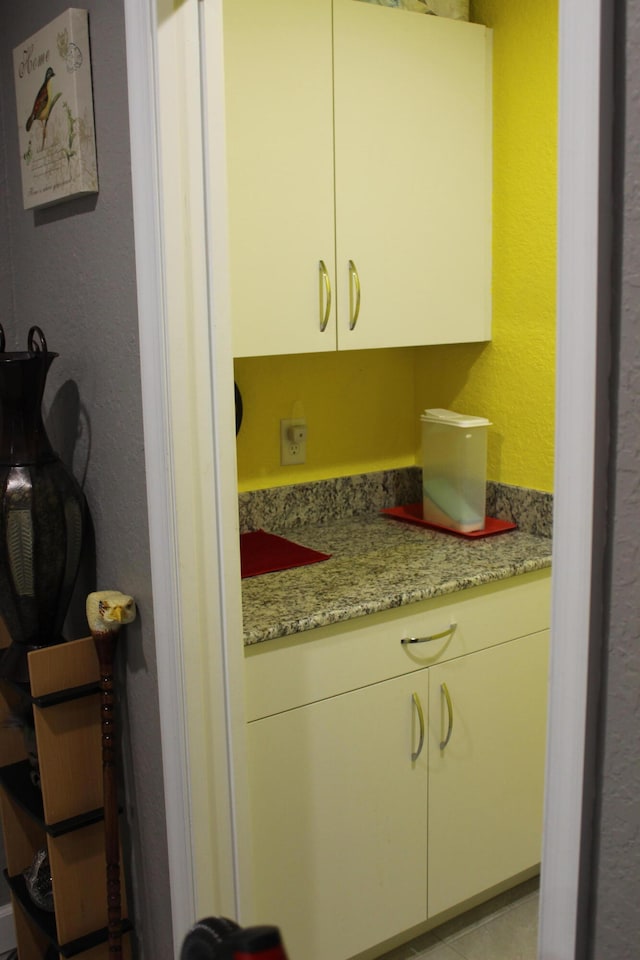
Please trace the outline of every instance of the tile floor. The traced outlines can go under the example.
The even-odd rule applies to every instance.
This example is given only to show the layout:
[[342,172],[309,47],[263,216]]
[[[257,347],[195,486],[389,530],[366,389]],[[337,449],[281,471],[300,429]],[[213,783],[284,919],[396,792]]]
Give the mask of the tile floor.
[[402,947],[384,955],[380,960],[536,960],[537,949],[538,901],[538,879],[524,884],[415,939]]

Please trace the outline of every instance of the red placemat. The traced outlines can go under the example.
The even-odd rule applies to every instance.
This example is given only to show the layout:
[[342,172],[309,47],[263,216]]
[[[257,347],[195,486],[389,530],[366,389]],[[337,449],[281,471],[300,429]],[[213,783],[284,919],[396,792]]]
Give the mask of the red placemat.
[[415,503],[409,505],[382,509],[382,513],[395,519],[443,531],[467,538],[480,538],[517,529],[517,525],[513,522],[490,517],[486,517],[484,528],[471,532],[463,532],[441,525],[425,521],[423,517],[423,503]]
[[243,579],[269,572],[274,572],[314,563],[329,559],[331,555],[322,553],[303,546],[276,535],[268,533],[262,530],[240,534],[241,575]]

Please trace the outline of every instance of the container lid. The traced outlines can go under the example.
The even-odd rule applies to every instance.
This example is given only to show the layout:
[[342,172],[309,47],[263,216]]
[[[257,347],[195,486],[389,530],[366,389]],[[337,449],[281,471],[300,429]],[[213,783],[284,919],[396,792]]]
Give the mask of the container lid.
[[422,422],[435,422],[463,428],[468,428],[491,425],[491,421],[485,418],[464,415],[449,410],[438,408],[424,410],[420,418]]

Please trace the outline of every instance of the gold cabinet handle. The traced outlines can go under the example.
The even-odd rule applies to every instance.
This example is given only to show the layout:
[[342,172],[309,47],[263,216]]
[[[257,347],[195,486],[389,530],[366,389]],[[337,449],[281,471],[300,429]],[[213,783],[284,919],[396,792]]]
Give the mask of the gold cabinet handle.
[[412,700],[417,712],[419,720],[419,743],[416,751],[412,752],[411,757],[412,762],[416,761],[420,755],[424,744],[425,726],[424,715],[420,699],[417,693],[413,691],[412,696]]
[[348,264],[349,274],[350,321],[348,330],[353,331],[356,325],[359,315],[360,309],[361,295],[360,282],[358,272],[353,260],[349,260]]
[[406,637],[401,639],[401,644],[410,644],[430,642],[452,636],[457,626],[456,622],[452,622],[446,630],[438,633],[421,637]]
[[448,713],[448,727],[445,739],[439,743],[440,750],[444,750],[448,743],[451,737],[453,726],[453,710],[451,698],[446,683],[441,683],[441,692],[445,699]]
[[325,332],[330,315],[332,300],[332,294],[329,274],[325,262],[321,259],[319,262],[319,298],[320,320],[320,332]]

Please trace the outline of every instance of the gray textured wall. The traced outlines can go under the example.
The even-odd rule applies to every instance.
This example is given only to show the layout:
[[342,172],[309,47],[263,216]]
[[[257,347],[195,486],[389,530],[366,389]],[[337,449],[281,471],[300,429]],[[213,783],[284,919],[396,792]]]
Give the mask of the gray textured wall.
[[98,196],[76,199],[39,212],[22,210],[11,49],[68,7],[66,0],[26,0],[0,4],[0,112],[4,118],[6,153],[0,165],[0,304],[10,346],[24,348],[28,327],[35,322],[44,329],[50,349],[61,354],[51,368],[45,399],[47,425],[55,447],[83,484],[95,525],[95,564],[87,563],[69,623],[68,636],[87,635],[83,598],[88,589],[119,588],[136,596],[140,618],[124,633],[119,652],[124,714],[127,785],[127,817],[132,847],[126,858],[133,871],[133,896],[137,927],[143,938],[145,957],[161,960],[172,956],[163,792],[149,558],[131,196],[123,7],[121,0],[91,0],[83,6],[89,10],[100,192]]
[[601,736],[597,792],[598,797],[592,897],[591,957],[595,960],[636,960],[640,954],[640,624],[640,272],[640,65],[640,0],[627,0],[617,6],[619,12],[616,65],[616,109],[617,117],[616,158],[616,226],[613,331],[612,426],[612,495],[610,505],[608,570],[610,577],[600,723]]

